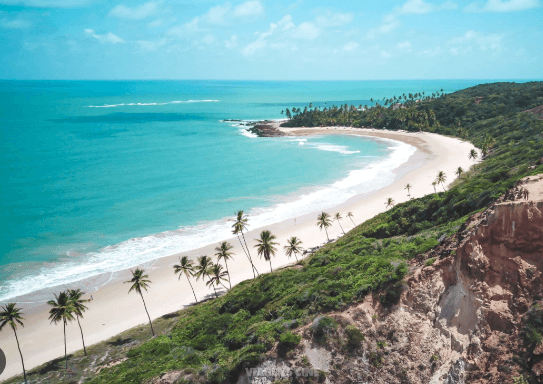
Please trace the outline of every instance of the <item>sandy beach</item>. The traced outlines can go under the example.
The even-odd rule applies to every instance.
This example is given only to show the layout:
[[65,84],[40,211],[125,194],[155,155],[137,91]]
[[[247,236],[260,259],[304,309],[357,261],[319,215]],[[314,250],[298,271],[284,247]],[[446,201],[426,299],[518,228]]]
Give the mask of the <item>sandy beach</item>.
[[[347,231],[353,228],[353,224],[345,215],[352,211],[356,225],[386,210],[385,199],[391,197],[398,204],[408,199],[405,183],[412,184],[411,196],[417,198],[435,192],[432,183],[438,171],[445,171],[448,185],[456,179],[454,172],[460,166],[466,171],[474,163],[468,159],[468,152],[475,146],[462,140],[429,133],[414,133],[367,129],[336,127],[318,128],[280,128],[286,134],[299,136],[319,134],[361,135],[401,141],[416,147],[417,151],[412,155],[407,163],[397,165],[396,180],[391,185],[371,193],[356,196],[339,206],[330,201],[331,208],[325,211],[333,215],[338,211],[345,218],[342,222],[343,228]],[[122,283],[130,278],[130,270],[124,270],[111,275],[102,276],[82,282],[78,287],[93,286],[98,280],[104,285],[92,294],[94,300],[88,303],[89,308],[81,322],[87,346],[109,338],[127,329],[148,322],[140,297],[133,293],[128,296],[128,285]],[[18,328],[18,335],[27,370],[64,355],[62,325],[51,325],[48,319],[48,306],[43,304],[31,306],[22,303],[26,326]],[[178,261],[179,255],[170,255],[143,266],[152,282],[149,292],[144,294],[149,312],[153,319],[181,309],[195,300],[185,277],[178,281],[171,267]],[[258,258],[254,249],[254,240],[262,229],[268,229],[275,235],[280,246],[272,264],[274,269],[296,261],[286,257],[282,251],[288,237],[296,236],[302,239],[305,249],[321,245],[326,241],[326,234],[315,226],[317,212],[309,214],[261,228],[249,228],[250,232],[245,234],[259,273],[269,273],[269,263]],[[0,379],[5,379],[22,372],[21,364],[13,332],[6,328],[0,335],[0,346],[7,356],[7,366]],[[225,239],[234,245],[235,260],[229,263],[232,285],[253,277],[249,262],[244,255],[237,238]],[[77,322],[67,326],[68,353],[82,349]],[[183,254],[195,259],[200,255],[213,255],[216,244],[210,244]],[[201,280],[193,283],[198,299],[213,293]],[[339,226],[335,223],[329,231],[330,238],[336,238],[342,234]]]

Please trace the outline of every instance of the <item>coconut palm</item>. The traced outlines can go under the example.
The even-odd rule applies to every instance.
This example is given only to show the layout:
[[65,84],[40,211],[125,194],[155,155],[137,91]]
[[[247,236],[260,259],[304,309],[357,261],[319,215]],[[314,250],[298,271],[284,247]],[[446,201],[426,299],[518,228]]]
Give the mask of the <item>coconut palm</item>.
[[210,266],[208,270],[209,281],[205,284],[209,286],[213,286],[217,299],[219,295],[215,289],[214,285],[218,286],[221,285],[226,289],[227,289],[222,282],[224,281],[228,281],[228,275],[226,271],[223,271],[223,266],[217,263]]
[[433,180],[432,185],[434,188],[434,192],[437,193],[436,188],[437,183],[438,182],[434,181]]
[[458,167],[456,171],[455,172],[455,173],[459,179],[461,176],[461,175],[464,171],[462,167]]
[[52,307],[49,312],[50,315],[49,318],[51,322],[56,324],[62,321],[63,325],[64,334],[65,354],[65,363],[66,369],[68,369],[67,362],[67,354],[66,331],[66,327],[67,323],[74,320],[73,314],[74,310],[74,306],[69,296],[66,292],[62,292],[55,296],[55,300],[48,301],[48,304]]
[[408,197],[410,197],[410,189],[413,187],[408,183],[407,183],[404,188],[405,189],[408,191]]
[[395,203],[393,199],[393,198],[388,197],[390,198],[387,198],[386,202],[385,202],[387,210],[389,207],[393,207],[395,204]]
[[342,231],[345,236],[345,233],[341,225],[340,221],[342,218],[342,217],[339,212],[337,213],[336,213],[334,217],[335,219],[338,223],[339,224]]
[[150,316],[146,307],[146,304],[143,297],[142,290],[143,288],[147,293],[149,285],[151,282],[148,275],[144,275],[144,270],[138,268],[134,271],[131,270],[133,278],[129,281],[124,282],[132,284],[128,292],[129,293],[132,291],[139,293],[142,299],[144,306],[146,312],[148,317],[153,337],[155,335]]
[[268,230],[265,230],[261,232],[259,239],[255,239],[257,243],[254,247],[257,248],[258,255],[262,257],[270,263],[270,269],[273,273],[271,262],[271,256],[275,256],[276,247],[275,246],[279,244],[273,241],[277,238]]
[[445,185],[446,178],[447,178],[445,173],[443,171],[439,171],[436,177],[435,182],[438,184],[436,185],[442,184],[444,190],[445,190],[444,183]]
[[194,268],[193,261],[188,258],[188,256],[183,256],[179,258],[180,263],[173,266],[174,270],[174,273],[179,275],[179,280],[183,274],[185,275],[193,292],[195,299],[196,303],[198,303],[197,296],[196,298],[195,292],[192,285],[190,281],[190,276],[194,276]]
[[294,236],[287,240],[287,244],[288,245],[284,246],[285,254],[290,258],[293,254],[295,257],[298,263],[297,254],[302,254],[304,249],[301,246],[302,242],[298,237]]
[[[233,230],[233,234],[237,235],[241,245],[252,266],[254,278],[259,274],[252,260],[244,235],[243,231],[247,229],[248,219],[246,215],[244,215],[244,211],[241,210],[236,213],[236,217],[232,226]],[[243,243],[241,239],[240,233],[243,238]],[[245,248],[244,246],[245,243]]]
[[85,293],[79,289],[73,290],[75,289],[71,289],[67,291],[69,298],[72,302],[73,306],[73,312],[76,316],[76,319],[80,330],[84,351],[85,356],[87,355],[82,328],[80,323],[79,318],[83,318],[83,313],[88,309],[83,303],[89,301],[81,298]]
[[478,154],[476,150],[475,149],[471,149],[468,156],[468,159],[473,159],[474,163],[478,157]]
[[350,218],[353,223],[354,226],[356,226],[356,225],[353,220],[352,218],[355,216],[351,213],[353,212],[348,212],[346,216]]
[[[211,258],[205,255],[202,256],[198,257],[197,261],[198,261],[196,266],[195,267],[195,274],[197,281],[201,276],[204,283],[205,281],[206,275],[210,280],[209,272],[210,268],[213,264]],[[214,286],[213,287],[216,295],[218,294],[217,293]],[[207,281],[206,284],[207,286]]]
[[23,313],[19,312],[22,310],[20,308],[16,308],[16,303],[8,303],[7,305],[2,307],[2,311],[0,313],[0,332],[8,323],[14,332],[17,344],[21,359],[23,370],[24,380],[27,384],[26,372],[24,364],[23,356],[21,351],[16,330],[18,325],[24,326],[23,322],[24,318],[22,317]]
[[227,262],[228,260],[233,259],[233,253],[229,252],[233,247],[232,245],[227,242],[222,242],[219,247],[215,248],[217,258],[218,262],[222,259],[224,261],[228,278],[230,288],[231,290],[231,284],[229,272]]
[[329,213],[323,212],[317,216],[317,224],[316,224],[321,230],[324,228],[327,237],[328,243],[330,240],[327,231],[327,227],[331,227],[332,223]]

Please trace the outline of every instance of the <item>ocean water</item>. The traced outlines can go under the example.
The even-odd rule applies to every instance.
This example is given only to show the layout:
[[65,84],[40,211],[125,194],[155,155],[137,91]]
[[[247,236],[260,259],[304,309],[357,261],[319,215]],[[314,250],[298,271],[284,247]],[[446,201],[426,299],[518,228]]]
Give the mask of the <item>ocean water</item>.
[[284,108],[302,108],[310,103],[320,106],[336,104],[370,105],[370,100],[413,92],[433,92],[442,88],[450,92],[480,83],[476,81],[440,81],[308,82],[160,81],[0,81],[0,212],[2,216],[0,232],[0,303],[39,290],[130,267],[165,256],[199,247],[231,236],[228,220],[240,208],[250,214],[250,224],[253,228],[340,204],[352,196],[386,186],[394,180],[393,169],[408,159],[415,149],[402,143],[349,136],[316,136],[301,138],[256,138],[237,123],[222,120],[280,119]]

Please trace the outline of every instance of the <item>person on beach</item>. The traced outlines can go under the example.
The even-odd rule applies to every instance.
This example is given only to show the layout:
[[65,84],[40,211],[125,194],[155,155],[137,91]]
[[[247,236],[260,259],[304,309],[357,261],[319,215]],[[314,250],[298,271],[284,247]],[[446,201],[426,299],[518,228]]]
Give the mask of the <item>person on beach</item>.
[[524,189],[524,194],[525,200],[528,200],[529,198],[529,191],[526,189]]

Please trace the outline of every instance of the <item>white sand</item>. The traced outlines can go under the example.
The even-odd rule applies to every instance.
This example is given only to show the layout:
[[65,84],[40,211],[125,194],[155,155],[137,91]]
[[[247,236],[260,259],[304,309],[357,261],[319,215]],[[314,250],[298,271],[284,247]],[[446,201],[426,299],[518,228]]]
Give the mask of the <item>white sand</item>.
[[[330,127],[326,128],[281,128],[287,133],[293,135],[326,134],[355,134],[387,138],[405,142],[418,147],[417,151],[403,167],[403,175],[392,184],[374,193],[353,198],[337,207],[326,210],[332,215],[339,211],[345,219],[341,222],[346,232],[354,226],[345,216],[350,210],[354,215],[354,222],[358,224],[384,211],[386,198],[391,197],[398,204],[408,199],[404,185],[409,182],[412,186],[411,195],[416,198],[435,192],[431,184],[438,171],[445,171],[448,184],[455,179],[454,171],[460,166],[467,171],[473,163],[467,159],[469,151],[475,147],[469,143],[453,138],[427,133],[413,133],[364,129]],[[133,293],[128,296],[128,285],[122,282],[130,279],[130,272],[126,270],[115,274],[113,280],[92,294],[95,300],[89,303],[85,318],[81,321],[87,346],[102,341],[130,328],[148,322],[140,297]],[[28,307],[22,304],[25,320],[25,328],[19,327],[18,334],[27,370],[64,355],[62,325],[49,325],[46,305]],[[192,292],[184,276],[180,281],[174,275],[171,266],[178,261],[178,255],[173,255],[158,260],[145,269],[153,282],[149,292],[144,294],[151,317],[156,318],[175,311],[194,301]],[[275,234],[280,245],[279,250],[272,262],[274,269],[295,261],[287,259],[282,250],[288,237],[297,236],[302,239],[306,248],[322,245],[327,238],[315,225],[317,212],[265,227]],[[0,346],[7,356],[7,366],[0,380],[23,372],[13,333],[8,327],[0,333]],[[239,245],[237,238],[226,239],[234,245],[235,261],[228,262],[233,284],[253,277],[250,266]],[[269,264],[255,255],[254,240],[263,228],[255,228],[246,235],[258,272],[269,273]],[[79,330],[75,322],[67,326],[68,353],[82,349]],[[213,255],[216,243],[185,253],[193,258],[203,254]],[[198,299],[212,293],[203,282],[193,282]],[[335,222],[329,232],[331,239],[340,236],[341,230]]]

